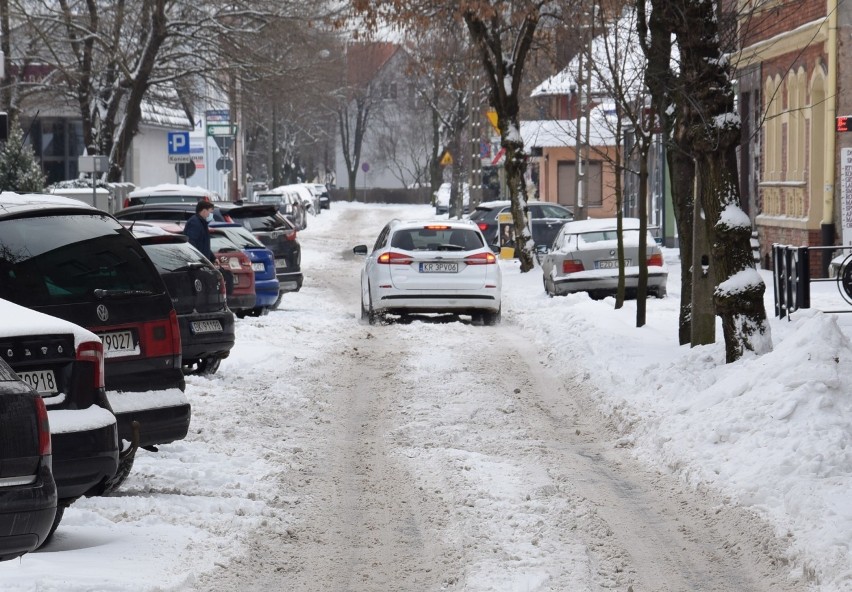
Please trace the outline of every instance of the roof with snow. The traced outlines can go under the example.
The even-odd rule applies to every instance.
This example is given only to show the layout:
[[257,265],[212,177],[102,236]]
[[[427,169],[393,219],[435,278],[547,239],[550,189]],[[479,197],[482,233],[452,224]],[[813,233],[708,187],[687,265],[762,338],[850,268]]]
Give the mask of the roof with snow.
[[[539,148],[576,147],[577,142],[576,125],[576,120],[536,120],[521,122],[521,132],[525,149]],[[616,145],[615,130],[616,130],[614,110],[609,106],[597,106],[592,111],[590,125],[590,145],[602,147]],[[581,130],[585,130],[585,118],[581,118]]]

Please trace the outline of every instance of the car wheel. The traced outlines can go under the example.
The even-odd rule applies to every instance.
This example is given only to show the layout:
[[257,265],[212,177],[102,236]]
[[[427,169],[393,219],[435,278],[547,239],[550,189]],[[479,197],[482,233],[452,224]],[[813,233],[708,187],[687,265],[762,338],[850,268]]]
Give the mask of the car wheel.
[[654,296],[658,299],[663,299],[666,297],[667,291],[666,293],[666,288],[660,288],[654,292]]
[[40,548],[49,543],[52,539],[56,530],[58,527],[64,515],[64,510],[73,500],[66,502],[60,500],[57,505],[55,517],[50,530],[42,542],[40,543],[39,548]]
[[283,292],[279,292],[276,300],[269,308],[269,310],[276,310],[279,306],[282,300],[283,296]]
[[555,286],[553,286],[553,284],[552,279],[549,283],[547,279],[548,278],[544,278],[544,288],[546,292],[549,297],[553,298],[555,294]]
[[487,326],[493,326],[499,324],[501,320],[501,310],[495,311],[497,312],[488,311],[481,313],[482,323]]
[[217,356],[209,356],[198,361],[195,373],[200,375],[207,376],[215,374],[220,366],[222,357]]
[[106,481],[102,495],[106,495],[114,492],[122,485],[129,475],[133,466],[135,458],[135,453],[121,458],[115,475]]

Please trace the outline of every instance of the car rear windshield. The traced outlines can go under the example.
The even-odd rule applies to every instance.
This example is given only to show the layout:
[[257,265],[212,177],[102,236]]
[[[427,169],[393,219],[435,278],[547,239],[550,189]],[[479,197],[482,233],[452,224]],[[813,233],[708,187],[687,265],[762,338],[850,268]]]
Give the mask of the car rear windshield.
[[144,249],[154,264],[161,273],[166,272],[176,272],[186,269],[193,264],[203,263],[207,265],[205,257],[196,249],[191,245],[187,243],[168,243],[164,244],[150,244],[145,246]]
[[238,214],[229,214],[234,222],[241,224],[247,229],[252,232],[265,232],[277,230],[289,230],[289,226],[278,217],[273,215],[257,216]]
[[391,246],[406,250],[420,250],[445,251],[475,250],[483,247],[483,242],[479,233],[473,229],[445,227],[446,228],[418,228],[397,230],[392,237]]
[[230,239],[233,243],[241,248],[265,248],[263,244],[250,233],[246,228],[240,227],[216,227],[217,231],[221,232]]
[[75,214],[44,216],[0,221],[0,297],[28,306],[80,303],[91,301],[95,290],[119,291],[141,291],[160,294],[165,289],[155,269],[139,244],[119,223],[110,217],[96,214]]
[[240,248],[229,238],[223,234],[216,233],[210,235],[211,241],[211,250],[215,253],[222,250],[240,251]]
[[487,218],[490,214],[495,213],[495,208],[484,208],[478,207],[470,214],[469,219],[475,221]]

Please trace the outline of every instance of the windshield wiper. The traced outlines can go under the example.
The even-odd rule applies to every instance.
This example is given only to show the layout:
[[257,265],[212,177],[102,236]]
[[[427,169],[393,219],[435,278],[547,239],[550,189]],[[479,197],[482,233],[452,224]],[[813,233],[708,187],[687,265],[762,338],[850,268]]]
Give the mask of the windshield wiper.
[[114,299],[129,298],[154,295],[154,291],[146,290],[118,289],[93,289],[93,295],[98,299]]

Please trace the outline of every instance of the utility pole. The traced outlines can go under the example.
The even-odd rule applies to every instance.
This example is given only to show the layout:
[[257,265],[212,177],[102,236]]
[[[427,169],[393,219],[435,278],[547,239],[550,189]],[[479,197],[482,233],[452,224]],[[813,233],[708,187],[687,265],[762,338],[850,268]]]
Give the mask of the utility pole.
[[470,189],[470,212],[482,201],[482,162],[480,148],[482,118],[480,96],[480,76],[476,61],[472,59],[471,66],[476,73],[470,77],[469,104],[470,163],[469,183]]

